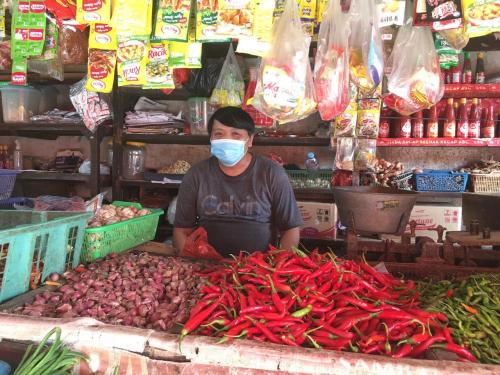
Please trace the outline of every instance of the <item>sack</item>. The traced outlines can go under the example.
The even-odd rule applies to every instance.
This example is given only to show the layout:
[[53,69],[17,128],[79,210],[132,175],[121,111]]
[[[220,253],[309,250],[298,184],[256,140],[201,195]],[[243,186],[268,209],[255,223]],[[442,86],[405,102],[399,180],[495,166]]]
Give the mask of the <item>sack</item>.
[[349,30],[348,15],[342,12],[339,0],[331,0],[329,4],[320,27],[318,42],[318,50],[316,55],[314,73],[314,84],[315,92],[318,104],[318,110],[323,120],[327,121],[332,120],[346,109],[349,103],[348,37],[349,37]]
[[270,51],[261,61],[254,98],[251,104],[259,111],[281,123],[285,123],[300,120],[312,114],[316,109],[316,105],[312,75],[309,59],[309,49],[310,39],[303,31],[297,7],[296,0],[287,0],[283,14],[276,23],[273,34]]
[[185,243],[184,247],[181,251],[179,255],[184,257],[188,257],[219,260],[224,258],[208,243],[208,236],[206,231],[203,227],[199,227],[188,237]]
[[391,55],[392,71],[388,78],[388,90],[389,94],[384,97],[385,104],[399,113],[406,116],[431,107],[441,100],[444,92],[443,78],[440,73],[439,59],[434,46],[431,30],[425,26],[412,26],[410,19],[400,30],[396,40],[395,47]]
[[351,17],[350,28],[351,31],[349,41],[350,53],[349,60],[350,78],[358,87],[363,95],[367,95],[372,93],[382,81],[384,68],[383,53],[383,47],[380,32],[378,28],[378,20],[374,0],[353,0],[351,6],[350,13]]
[[241,107],[245,92],[244,93],[245,87],[244,82],[232,44],[229,44],[229,49],[218,79],[209,101],[210,104],[215,107],[226,107],[228,106]]

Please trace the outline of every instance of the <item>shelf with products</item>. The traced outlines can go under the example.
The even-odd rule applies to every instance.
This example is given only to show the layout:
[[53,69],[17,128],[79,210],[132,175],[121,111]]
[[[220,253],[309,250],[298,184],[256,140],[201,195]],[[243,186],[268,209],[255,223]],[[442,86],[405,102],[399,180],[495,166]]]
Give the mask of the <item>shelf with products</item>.
[[500,84],[445,84],[444,97],[446,98],[500,98]]
[[0,123],[0,136],[17,136],[33,138],[56,138],[60,136],[83,136],[90,138],[97,136],[108,136],[112,134],[112,126],[100,126],[98,131],[96,134],[92,133],[85,127],[83,123],[76,124],[74,123],[41,123],[33,122],[31,123]]
[[[37,73],[28,72],[27,79],[29,83],[49,83],[53,84],[66,83],[73,83],[78,81],[85,77],[87,73],[87,65],[79,65],[65,64],[64,67],[64,82],[62,82],[53,78],[41,75]],[[10,82],[11,78],[11,71],[1,70],[0,73],[0,82]]]
[[458,138],[385,138],[379,138],[377,141],[377,147],[500,147],[500,138],[486,139]]

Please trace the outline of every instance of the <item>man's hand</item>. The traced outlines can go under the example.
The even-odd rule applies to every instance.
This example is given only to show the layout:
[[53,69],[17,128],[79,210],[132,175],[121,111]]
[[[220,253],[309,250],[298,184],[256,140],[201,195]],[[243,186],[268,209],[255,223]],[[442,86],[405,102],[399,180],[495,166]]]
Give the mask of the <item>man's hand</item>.
[[173,245],[176,250],[177,254],[179,254],[184,248],[186,240],[193,232],[195,228],[174,228],[173,233]]
[[300,235],[300,229],[299,227],[295,227],[287,230],[281,233],[280,246],[281,249],[291,250],[293,247],[297,247],[299,245]]

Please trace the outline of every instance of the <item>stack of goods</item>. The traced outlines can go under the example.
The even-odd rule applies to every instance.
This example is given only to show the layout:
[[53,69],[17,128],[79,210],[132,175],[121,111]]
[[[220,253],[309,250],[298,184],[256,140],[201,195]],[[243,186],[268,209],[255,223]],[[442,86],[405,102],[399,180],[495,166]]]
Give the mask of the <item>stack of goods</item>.
[[476,362],[476,358],[464,348],[456,344],[449,332],[447,315],[439,312],[427,312],[419,308],[419,296],[414,282],[401,280],[379,272],[366,263],[339,259],[329,254],[320,254],[315,250],[309,255],[296,251],[272,249],[268,254],[257,252],[250,255],[241,254],[231,260],[225,260],[223,266],[205,274],[208,281],[201,289],[201,300],[191,309],[191,315],[181,333],[181,337],[192,333],[220,337],[220,342],[232,342],[236,337],[293,346],[301,346],[387,355],[396,358],[408,357],[421,358],[430,347],[438,346],[455,353],[463,360]]
[[460,169],[460,172],[473,173],[479,173],[488,174],[492,172],[500,172],[500,162],[496,161],[492,158],[491,158],[487,160],[482,160],[468,167]]
[[500,276],[492,273],[487,275],[474,275],[462,281],[421,282],[418,286],[422,293],[421,300],[428,311],[436,312],[441,311],[447,314],[449,321],[449,328],[452,338],[459,344],[469,348],[480,362],[500,365],[500,343],[499,339],[500,325],[499,319],[500,313]]
[[160,111],[135,111],[133,112],[127,112],[125,119],[125,127],[128,133],[159,134],[179,134],[184,126],[184,121],[175,115]]
[[26,315],[66,318],[75,317],[91,317],[108,323],[162,330],[169,330],[176,324],[185,322],[189,315],[190,309],[199,292],[200,279],[196,274],[203,269],[203,265],[176,258],[165,258],[151,255],[147,253],[129,253],[118,256],[113,254],[90,265],[86,268],[80,266],[74,271],[67,272],[62,276],[55,274],[49,276],[53,284],[64,281],[64,285],[55,290],[36,295],[33,301],[10,312]]

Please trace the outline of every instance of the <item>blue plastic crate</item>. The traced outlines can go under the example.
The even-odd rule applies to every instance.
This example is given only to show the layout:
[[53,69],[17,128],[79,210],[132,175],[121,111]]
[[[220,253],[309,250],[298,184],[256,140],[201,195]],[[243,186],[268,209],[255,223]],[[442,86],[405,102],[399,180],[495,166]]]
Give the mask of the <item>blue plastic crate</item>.
[[87,221],[92,215],[92,213],[23,211],[0,211],[0,302],[12,298],[29,290],[30,285],[34,280],[42,282],[53,272],[62,273],[66,270],[74,268],[80,263],[80,257]]
[[29,199],[22,197],[13,197],[15,198],[3,199],[5,200],[0,200],[0,210],[10,210],[21,209],[25,206],[26,206],[29,201]]
[[463,173],[446,170],[424,170],[423,173],[415,173],[416,183],[416,191],[453,192],[464,192],[466,188],[468,179],[468,173]]
[[17,175],[21,171],[2,169],[0,169],[0,200],[6,199],[10,198],[12,191],[13,191]]

